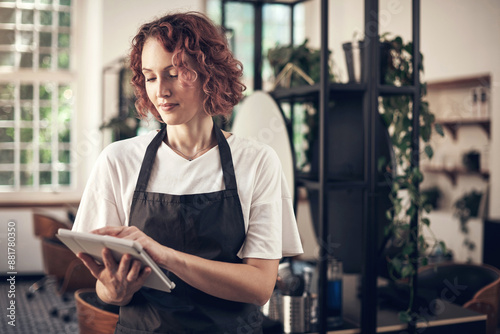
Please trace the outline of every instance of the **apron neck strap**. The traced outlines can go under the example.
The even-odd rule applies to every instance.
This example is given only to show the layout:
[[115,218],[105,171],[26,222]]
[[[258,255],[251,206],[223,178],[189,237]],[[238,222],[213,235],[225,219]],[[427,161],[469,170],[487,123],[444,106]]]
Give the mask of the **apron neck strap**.
[[214,121],[213,125],[217,140],[219,148],[219,152],[223,173],[223,177],[226,189],[227,190],[236,190],[237,187],[234,168],[231,151],[226,139],[223,133]]
[[141,191],[145,192],[148,184],[152,169],[158,149],[166,135],[166,126],[163,124],[161,129],[154,138],[148,146],[142,163],[136,186],[136,191]]
[[[237,187],[231,151],[229,145],[224,135],[215,122],[213,124],[214,130],[218,144],[224,181],[226,190],[236,190]],[[149,181],[152,169],[158,149],[166,135],[166,126],[162,124],[162,128],[148,146],[142,163],[135,190],[145,192]]]

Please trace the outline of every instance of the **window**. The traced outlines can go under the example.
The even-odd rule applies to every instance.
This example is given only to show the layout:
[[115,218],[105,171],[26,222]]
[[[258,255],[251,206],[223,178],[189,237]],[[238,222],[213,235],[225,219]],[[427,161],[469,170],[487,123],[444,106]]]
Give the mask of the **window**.
[[0,192],[25,191],[57,191],[72,190],[74,186],[74,163],[72,155],[74,128],[72,120],[74,112],[74,91],[75,75],[70,71],[71,63],[72,4],[70,0],[0,0]]
[[[246,95],[253,93],[254,51],[254,28],[255,22],[254,4],[250,2],[242,2],[235,0],[224,2],[225,14],[225,26],[231,33],[230,45],[236,58],[242,62],[244,70],[243,77],[243,82],[247,86]],[[290,30],[292,10],[290,5],[282,3],[264,3],[262,9],[262,49],[263,61],[262,68],[263,90],[270,91],[274,86],[274,74],[267,58],[268,51],[278,45],[289,45],[291,41]],[[307,156],[309,149],[308,142],[305,137],[310,130],[307,119],[312,117],[316,111],[308,105],[296,103],[292,105],[282,102],[281,107],[286,117],[293,121],[293,140],[296,157],[297,168],[302,169],[307,168]],[[305,6],[301,3],[295,5],[293,13],[293,24],[294,44],[302,44],[305,39]],[[206,8],[208,16],[219,25],[222,19],[222,0],[206,0]],[[233,113],[237,113],[237,105]]]

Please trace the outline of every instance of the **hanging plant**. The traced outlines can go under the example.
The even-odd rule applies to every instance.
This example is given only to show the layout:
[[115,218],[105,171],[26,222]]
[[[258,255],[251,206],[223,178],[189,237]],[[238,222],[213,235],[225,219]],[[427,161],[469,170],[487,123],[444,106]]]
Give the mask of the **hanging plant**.
[[[408,322],[415,320],[411,312],[413,308],[415,297],[413,293],[413,278],[417,271],[419,265],[427,265],[427,253],[439,247],[445,251],[445,244],[434,238],[432,245],[423,237],[422,229],[430,227],[430,220],[423,215],[424,212],[429,213],[433,208],[419,189],[419,185],[424,180],[418,164],[412,164],[412,97],[405,95],[380,97],[379,111],[388,129],[395,156],[396,170],[392,170],[390,165],[382,157],[378,162],[379,171],[386,171],[391,180],[391,188],[390,199],[393,207],[385,213],[390,223],[386,230],[386,236],[390,236],[393,242],[399,246],[400,251],[387,258],[389,273],[395,281],[408,281],[410,298],[407,310],[400,312],[399,316],[401,321]],[[390,59],[387,71],[383,73],[385,84],[398,86],[413,85],[413,73],[412,62],[413,46],[412,42],[404,43],[401,37],[389,38],[387,34],[383,34],[380,41],[390,43]],[[419,114],[419,129],[420,141],[424,145],[421,153],[431,159],[433,155],[433,150],[429,142],[434,129],[439,135],[444,136],[442,127],[435,123],[435,117],[429,108],[428,102],[422,100],[426,93],[426,83],[421,83],[421,100]],[[411,222],[417,216],[419,221],[416,228],[412,227]],[[418,69],[423,72],[423,65]],[[421,59],[423,64],[423,55]]]

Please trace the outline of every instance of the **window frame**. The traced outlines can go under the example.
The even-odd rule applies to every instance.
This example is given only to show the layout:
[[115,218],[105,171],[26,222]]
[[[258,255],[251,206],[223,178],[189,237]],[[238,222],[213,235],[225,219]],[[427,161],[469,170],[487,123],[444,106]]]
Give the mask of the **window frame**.
[[[57,85],[70,85],[73,92],[73,101],[69,125],[70,133],[69,143],[63,143],[65,152],[69,150],[70,158],[69,163],[64,163],[70,173],[70,185],[57,185],[58,181],[54,182],[54,177],[58,172],[57,168],[51,166],[52,180],[51,185],[38,185],[33,180],[33,186],[20,186],[22,168],[19,155],[21,145],[18,131],[16,131],[16,138],[11,143],[14,149],[14,163],[10,165],[15,174],[14,186],[0,186],[0,207],[6,207],[27,206],[49,204],[73,204],[79,201],[83,189],[80,180],[89,173],[88,168],[78,151],[77,139],[81,137],[82,130],[77,128],[77,122],[79,106],[78,92],[81,85],[81,79],[76,72],[78,61],[77,56],[85,43],[78,42],[77,37],[86,23],[81,9],[87,9],[88,5],[79,0],[72,0],[69,11],[71,16],[71,24],[68,28],[63,27],[62,31],[58,29],[57,21],[49,27],[53,37],[61,33],[69,33],[70,42],[69,47],[69,69],[58,68],[58,57],[59,53],[58,38],[52,38],[51,45],[51,69],[38,68],[39,52],[33,52],[33,67],[27,68],[13,68],[0,67],[0,82],[17,84],[14,113],[14,120],[10,121],[15,129],[20,129],[22,124],[20,117],[20,101],[19,88],[21,84],[34,84],[33,108],[37,108],[38,99],[35,91],[40,84],[49,83]],[[35,0],[33,5],[24,6],[18,1],[10,3],[1,3],[2,7],[15,8],[21,8],[28,7],[36,10],[50,8],[58,13],[59,5],[46,5],[39,4],[39,0]],[[54,133],[51,129],[51,149],[59,149],[58,133]],[[53,114],[58,102],[58,91],[56,90],[52,93],[51,104]],[[40,169],[41,162],[33,160],[33,164],[26,164],[34,174]],[[37,130],[34,130],[32,144],[33,150],[37,150],[41,147],[37,145]],[[35,119],[35,112],[32,122],[34,129],[38,129],[40,125],[40,119]],[[10,24],[0,24],[0,27],[14,26],[18,23]],[[54,159],[53,151],[51,165],[58,164]],[[93,146],[99,146],[100,142],[93,142]],[[33,154],[33,159],[38,159],[38,154]],[[34,21],[33,26],[34,30],[38,22]],[[14,33],[18,34],[20,30],[16,29]],[[20,54],[16,53],[16,62]],[[40,51],[47,51],[40,46]],[[0,168],[4,171],[9,166]],[[53,14],[53,18],[60,16]],[[16,48],[15,44],[9,46]]]

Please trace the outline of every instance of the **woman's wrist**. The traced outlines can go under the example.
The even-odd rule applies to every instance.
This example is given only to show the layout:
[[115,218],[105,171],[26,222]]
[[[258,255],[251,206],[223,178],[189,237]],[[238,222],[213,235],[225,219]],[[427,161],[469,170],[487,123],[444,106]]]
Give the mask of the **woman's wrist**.
[[182,262],[181,258],[181,254],[180,252],[168,247],[164,247],[164,256],[161,257],[161,259],[160,263],[158,263],[159,266],[169,271],[174,272],[178,269]]

